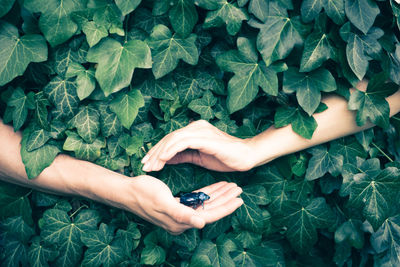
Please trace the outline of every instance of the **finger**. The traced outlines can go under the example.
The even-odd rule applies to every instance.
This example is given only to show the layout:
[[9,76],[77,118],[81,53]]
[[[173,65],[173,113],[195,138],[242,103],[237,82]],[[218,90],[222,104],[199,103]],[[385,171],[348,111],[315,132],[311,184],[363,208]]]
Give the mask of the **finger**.
[[243,204],[243,200],[240,198],[236,198],[229,201],[212,209],[202,210],[203,209],[196,210],[200,213],[199,214],[204,220],[207,224],[210,223],[214,222],[221,219],[222,218],[231,214],[232,213]]
[[208,202],[212,202],[213,201],[222,195],[226,192],[234,188],[240,188],[234,183],[227,183],[227,184],[214,191],[207,195],[211,196],[210,197],[210,201],[209,199]]
[[195,210],[191,208],[177,202],[173,199],[170,200],[168,204],[170,208],[163,213],[168,216],[174,220],[175,222],[179,224],[188,226],[190,228],[196,228],[200,229],[204,227],[205,223],[204,219],[198,216]]
[[229,184],[229,183],[225,181],[221,181],[207,186],[197,190],[193,191],[194,192],[203,192],[209,195],[210,195],[214,192]]
[[222,205],[225,205],[226,203],[231,201],[236,198],[242,193],[242,189],[239,187],[233,187],[226,191],[222,194],[215,198],[211,201],[211,197],[209,202],[208,200],[206,204],[205,206],[205,209],[212,209]]

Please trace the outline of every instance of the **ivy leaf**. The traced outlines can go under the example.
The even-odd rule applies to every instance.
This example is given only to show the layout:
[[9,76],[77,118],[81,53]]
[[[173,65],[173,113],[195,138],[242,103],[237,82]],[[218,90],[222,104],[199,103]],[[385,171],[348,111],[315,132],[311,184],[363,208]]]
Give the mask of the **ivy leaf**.
[[213,119],[215,116],[214,112],[212,108],[217,102],[217,100],[211,92],[212,91],[206,91],[201,99],[196,99],[190,102],[188,106],[188,108],[201,115],[201,119],[208,120]]
[[0,211],[0,219],[2,220],[8,217],[22,216],[23,220],[28,223],[32,223],[32,211],[29,200],[27,197],[30,193],[30,190],[20,187],[6,183],[0,182],[0,203],[1,207],[3,207]]
[[261,21],[265,21],[266,20],[268,16],[269,6],[269,0],[251,0],[248,7],[248,11]]
[[82,242],[89,248],[85,253],[82,263],[85,266],[101,266],[101,265],[105,267],[114,266],[122,260],[123,256],[123,250],[120,244],[118,239],[114,239],[113,229],[102,222],[98,230],[90,230],[82,233],[81,238]]
[[369,62],[368,63],[369,58],[364,54],[363,45],[362,41],[358,35],[354,34],[351,33],[346,48],[347,61],[348,61],[350,67],[359,80],[362,80],[366,73],[368,68]]
[[64,79],[59,76],[57,76],[49,82],[43,90],[48,97],[49,101],[55,106],[57,111],[64,117],[72,117],[75,113],[78,107],[79,103],[79,99],[77,93],[76,83],[70,79]]
[[39,0],[28,0],[23,3],[25,7],[32,12],[40,12],[42,13],[39,20],[39,27],[50,44],[54,47],[65,42],[66,41],[75,34],[78,28],[77,24],[74,22],[70,16],[72,12],[80,10],[85,8],[84,2],[79,1],[67,0],[68,1],[54,0],[47,1]]
[[93,210],[83,210],[77,214],[73,221],[71,219],[67,212],[57,209],[49,209],[44,212],[41,228],[41,235],[46,242],[58,245],[58,250],[60,253],[54,264],[65,267],[70,266],[75,266],[81,258],[83,245],[81,241],[81,235],[91,230],[95,229],[100,219],[98,214]]
[[35,95],[35,107],[34,114],[35,120],[38,125],[44,129],[49,130],[50,128],[48,120],[48,113],[47,106],[50,106],[50,102],[48,100],[45,96],[43,91],[41,91],[36,94]]
[[104,103],[98,107],[100,114],[100,122],[101,132],[103,136],[108,137],[113,135],[118,136],[123,131],[123,127],[120,122],[116,114],[110,110],[109,105]]
[[357,157],[364,158],[368,155],[367,154],[361,145],[357,143],[354,139],[349,139],[351,138],[345,139],[344,138],[333,142],[330,145],[329,153],[333,155],[333,157],[337,157],[340,155],[344,156],[343,157],[343,164],[355,162]]
[[139,109],[145,105],[143,97],[140,92],[141,91],[135,90],[131,90],[127,93],[121,93],[116,96],[116,98],[111,101],[110,105],[110,109],[115,113],[122,124],[126,129],[130,129],[130,128],[134,121],[138,113]]
[[339,174],[341,170],[341,166],[343,166],[343,155],[339,154],[334,154],[327,150],[326,146],[319,146],[312,148],[308,151],[313,155],[309,161],[309,162],[305,177],[309,181],[317,179],[323,176],[327,172],[328,172],[335,176]]
[[27,252],[27,245],[14,237],[10,237],[5,240],[5,244],[2,252],[0,255],[2,262],[2,266],[7,267],[20,266],[20,265],[24,266],[28,265]]
[[203,94],[203,90],[201,90],[199,81],[197,79],[196,74],[195,72],[191,70],[187,71],[182,70],[182,71],[175,73],[174,77],[177,85],[180,103],[185,105],[192,101],[193,100],[198,98]]
[[335,215],[326,203],[324,198],[314,198],[307,206],[303,206],[296,202],[292,201],[286,201],[284,202],[281,210],[275,218],[276,222],[280,225],[288,227],[287,228],[286,236],[293,247],[300,253],[305,253],[317,242],[317,228],[327,228],[333,225],[335,221]]
[[334,78],[328,70],[324,69],[319,69],[308,74],[300,73],[294,68],[290,68],[285,73],[284,71],[283,88],[284,92],[289,93],[296,92],[296,97],[300,106],[305,110],[310,117],[317,109],[320,103],[321,97],[321,91],[326,92],[331,92],[336,90],[336,83]]
[[90,143],[94,142],[100,131],[99,113],[94,107],[90,106],[81,106],[77,114],[71,119],[70,124],[77,129],[77,131],[80,136],[85,142]]
[[184,165],[182,166],[167,166],[161,171],[160,178],[171,190],[173,195],[175,195],[180,192],[190,192],[195,189],[194,186],[195,185],[194,178],[193,168]]
[[63,145],[63,149],[67,151],[71,151],[75,152],[75,156],[80,159],[91,161],[93,161],[100,157],[101,153],[101,148],[105,147],[105,141],[99,138],[95,139],[91,144],[87,143],[83,140],[80,137],[77,133],[73,132],[67,132],[67,137]]
[[34,229],[25,222],[22,216],[16,216],[14,217],[10,217],[0,222],[0,230],[4,233],[6,238],[9,236],[13,236],[17,238],[19,240],[24,243],[27,243],[31,237],[31,236],[35,234],[35,233]]
[[162,78],[156,80],[152,76],[147,79],[140,85],[134,88],[140,90],[143,95],[152,96],[150,97],[161,99],[171,100],[175,100],[176,96],[176,91],[175,86],[176,88],[176,82],[173,80],[171,75],[169,75]]
[[364,245],[364,233],[362,230],[362,222],[358,220],[350,219],[349,220],[345,222],[336,229],[335,234],[335,241],[336,243],[340,243],[346,241],[352,246],[358,249],[361,249]]
[[266,205],[271,202],[264,187],[255,185],[253,186],[248,186],[243,188],[243,194],[242,192],[241,197],[245,203],[237,210],[237,217],[239,221],[243,226],[252,231],[257,232],[261,232],[264,228],[266,220],[268,217],[258,205]]
[[48,263],[52,261],[57,257],[59,253],[54,246],[46,246],[40,243],[40,237],[36,236],[32,239],[32,243],[28,250],[28,257],[29,265],[32,266],[36,267],[49,266],[49,264]]
[[331,18],[333,22],[339,25],[345,24],[344,23],[346,18],[345,13],[345,5],[344,0],[323,0],[323,3],[324,9],[329,17]]
[[302,18],[305,23],[309,23],[316,18],[321,11],[323,6],[323,0],[304,0],[301,4],[301,10],[300,8]]
[[76,87],[77,94],[80,100],[82,100],[88,97],[95,89],[96,84],[95,75],[95,71],[91,69],[87,70],[81,65],[77,63],[73,62],[71,62],[68,67],[66,74],[65,73],[66,78],[76,77]]
[[278,128],[283,127],[291,123],[293,131],[303,137],[307,139],[311,139],[314,131],[317,127],[317,123],[313,117],[308,115],[304,112],[297,108],[289,107],[283,108],[279,107],[276,112],[274,117],[275,125]]
[[179,33],[183,37],[187,37],[192,31],[198,20],[198,15],[194,4],[192,0],[177,0],[176,2],[169,11],[169,16],[170,22],[175,32]]
[[86,35],[86,39],[90,47],[91,47],[97,44],[103,38],[108,36],[108,32],[106,28],[102,25],[97,24],[93,21],[88,21],[83,24],[82,30],[85,34]]
[[[48,59],[48,51],[46,43],[44,39],[41,35],[33,34],[28,34],[21,37],[19,36],[18,29],[14,26],[4,21],[0,21],[0,44],[1,48],[0,55],[0,62],[2,62],[0,69],[0,86],[2,86],[13,80],[14,78],[23,74],[28,66],[29,62],[42,62]],[[0,7],[1,12],[4,10]]]
[[227,71],[234,72],[235,74],[228,83],[228,95],[227,104],[229,112],[233,113],[243,108],[251,102],[256,96],[258,92],[258,87],[260,87],[268,94],[276,96],[278,92],[278,84],[277,77],[275,72],[267,68],[263,62],[258,62],[257,54],[255,48],[248,38],[240,37],[237,40],[237,44],[239,51],[232,50],[222,54],[217,57],[217,64],[222,70]]
[[250,26],[261,29],[257,37],[257,48],[260,52],[264,61],[267,66],[276,61],[285,58],[291,52],[295,45],[299,45],[303,44],[304,35],[308,32],[307,26],[301,23],[299,17],[290,17],[286,14],[272,12],[268,17],[264,24],[259,24],[254,21],[250,23]]
[[391,209],[392,202],[394,201],[394,193],[400,186],[398,179],[400,176],[400,171],[394,167],[388,167],[382,171],[376,176],[365,174],[357,176],[357,180],[351,185],[351,189],[349,203],[355,208],[362,208],[364,216],[376,230],[388,216]]
[[140,263],[142,264],[153,265],[157,265],[161,264],[165,262],[166,254],[165,250],[161,247],[157,245],[151,244],[153,245],[146,245],[144,249],[142,250],[140,259]]
[[117,41],[111,38],[107,38],[102,40],[99,44],[89,49],[87,56],[87,60],[90,62],[95,62],[99,64],[96,70],[95,76],[100,85],[101,88],[106,96],[116,92],[130,85],[133,74],[135,68],[151,68],[152,64],[151,59],[151,53],[147,44],[139,40],[130,40],[122,45]]
[[374,249],[377,253],[381,253],[385,252],[385,254],[389,256],[390,262],[394,267],[400,263],[400,252],[399,254],[400,246],[400,215],[396,215],[396,216],[386,219],[380,227],[376,232],[372,234],[371,239],[371,244]]
[[313,70],[321,66],[328,59],[333,57],[333,53],[331,45],[329,39],[325,33],[316,31],[309,35],[306,40],[304,45],[304,49],[301,60],[300,68],[300,72],[308,72]]
[[239,31],[241,27],[242,21],[250,19],[247,13],[244,8],[238,8],[236,3],[230,3],[226,0],[219,1],[196,1],[195,3],[199,6],[212,11],[207,12],[207,13],[203,26],[205,28],[219,27],[226,24],[227,32],[231,35],[236,35]]
[[14,4],[15,0],[3,0],[1,1],[0,2],[0,18],[7,14],[10,10]]
[[19,130],[25,122],[28,114],[28,110],[30,109],[34,109],[35,108],[34,103],[34,96],[33,92],[28,93],[28,95],[25,95],[24,91],[20,88],[16,88],[13,92],[11,96],[7,101],[7,106],[12,108],[12,118],[13,122],[14,130],[15,131]]
[[53,162],[56,156],[60,153],[60,150],[56,145],[46,144],[35,150],[28,152],[28,146],[27,142],[32,131],[28,128],[23,131],[23,134],[21,144],[21,157],[24,164],[27,175],[30,180],[36,177],[46,168]]
[[195,44],[197,36],[194,34],[190,34],[186,39],[180,36],[171,32],[165,25],[160,24],[154,27],[147,42],[152,49],[153,65],[152,70],[156,79],[161,78],[176,68],[179,61],[181,59],[185,62],[192,65],[196,65],[198,61],[199,53]]
[[374,22],[376,17],[380,12],[380,11],[375,1],[369,0],[345,0],[345,7],[346,15],[354,26],[355,26],[365,34],[366,34],[372,26]]
[[123,148],[126,152],[128,156],[132,156],[134,154],[138,153],[140,148],[142,147],[144,142],[142,136],[131,136],[127,134],[123,134],[125,135],[121,135],[118,139],[118,142],[119,146]]
[[[389,105],[386,100],[385,97],[395,92],[397,87],[392,83],[385,83],[376,81],[376,85],[374,80],[374,82],[369,84],[367,88],[366,93],[358,90],[351,94],[348,104],[348,108],[351,110],[357,110],[356,121],[358,126],[362,126],[366,123],[368,119],[373,123],[383,128],[387,128],[389,124],[389,114],[390,112]],[[375,79],[380,79],[378,78],[375,75]]]
[[259,246],[251,249],[245,250],[240,248],[236,249],[230,253],[236,266],[245,266],[252,267],[259,266],[272,267],[279,266],[284,263],[281,258],[277,255],[273,248],[265,246]]
[[222,235],[217,238],[215,243],[209,240],[202,240],[198,247],[196,249],[191,260],[191,266],[235,266],[235,264],[229,253],[234,250],[236,246],[230,238],[229,240],[226,236]]
[[123,16],[125,16],[135,10],[137,7],[141,2],[141,0],[115,0],[115,2],[117,6],[120,10],[121,11]]
[[26,152],[32,152],[32,151],[41,147],[49,140],[51,139],[51,135],[50,132],[40,128],[36,129],[33,129],[28,138],[26,150],[28,151]]
[[129,223],[126,230],[122,229],[118,229],[116,235],[116,239],[119,239],[121,244],[121,248],[125,250],[125,254],[128,258],[131,254],[132,250],[136,249],[136,248],[139,244],[141,236],[141,234],[138,228],[136,223],[130,222]]

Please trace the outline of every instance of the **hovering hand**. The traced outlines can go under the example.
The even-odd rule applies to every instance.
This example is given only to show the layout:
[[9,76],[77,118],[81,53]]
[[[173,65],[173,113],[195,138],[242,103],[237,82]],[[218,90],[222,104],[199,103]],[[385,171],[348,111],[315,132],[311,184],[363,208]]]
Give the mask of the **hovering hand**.
[[233,183],[223,182],[216,183],[197,190],[205,193],[210,196],[210,199],[204,202],[204,210],[201,205],[195,209],[179,203],[179,198],[175,198],[167,185],[160,180],[150,176],[143,175],[131,179],[134,190],[132,193],[135,199],[134,203],[128,203],[128,207],[135,207],[135,210],[130,210],[150,222],[163,228],[172,234],[179,234],[190,228],[203,228],[206,224],[214,222],[232,213],[243,204],[243,200],[237,197],[241,194],[242,189]]
[[188,125],[167,135],[156,144],[147,154],[142,161],[144,165],[143,170],[148,172],[161,170],[166,164],[192,163],[212,170],[221,171],[246,171],[254,167],[254,161],[252,158],[254,152],[248,140],[237,138],[230,135],[220,130],[206,121],[200,120]]

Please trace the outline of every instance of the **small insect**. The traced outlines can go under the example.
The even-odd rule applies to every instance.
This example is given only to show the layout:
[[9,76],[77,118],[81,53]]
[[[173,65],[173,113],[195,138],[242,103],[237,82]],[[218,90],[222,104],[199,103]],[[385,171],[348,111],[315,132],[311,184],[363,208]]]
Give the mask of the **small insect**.
[[187,206],[193,207],[194,209],[198,207],[201,204],[204,210],[204,201],[205,201],[209,199],[211,197],[203,192],[194,192],[192,193],[187,193],[183,194],[180,198],[180,203],[181,203]]

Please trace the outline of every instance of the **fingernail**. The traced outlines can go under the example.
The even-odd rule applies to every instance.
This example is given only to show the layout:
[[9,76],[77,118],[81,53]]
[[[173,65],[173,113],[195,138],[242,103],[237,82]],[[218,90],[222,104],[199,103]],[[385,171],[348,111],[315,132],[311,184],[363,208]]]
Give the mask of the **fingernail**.
[[195,216],[192,216],[191,219],[191,223],[195,228],[199,228],[200,229],[204,227],[205,223],[203,219],[199,217]]
[[148,172],[150,171],[150,167],[148,163],[144,164],[144,166],[142,168],[143,171]]

